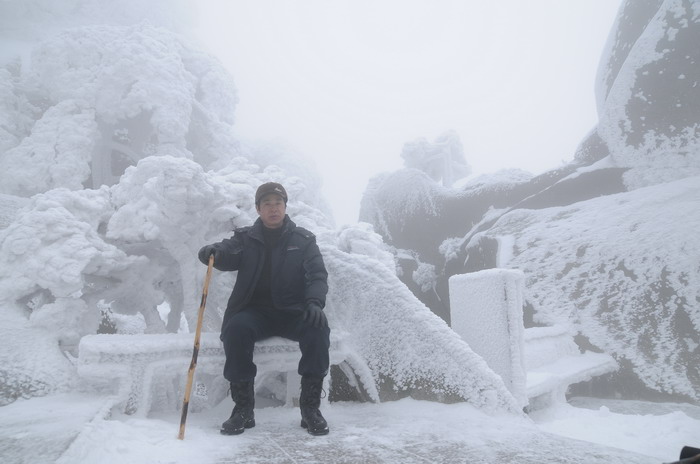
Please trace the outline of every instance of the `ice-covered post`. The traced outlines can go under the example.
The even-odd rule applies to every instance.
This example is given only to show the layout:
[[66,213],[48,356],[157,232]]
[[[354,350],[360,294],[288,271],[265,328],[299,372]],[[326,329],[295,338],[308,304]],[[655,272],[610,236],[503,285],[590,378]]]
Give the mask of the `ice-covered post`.
[[523,407],[527,405],[526,376],[524,361],[523,291],[524,285],[524,275],[520,270],[498,269],[492,269],[472,273],[452,276],[449,280],[449,288],[452,329],[466,341],[474,352],[482,356],[492,370],[501,376],[506,386]]

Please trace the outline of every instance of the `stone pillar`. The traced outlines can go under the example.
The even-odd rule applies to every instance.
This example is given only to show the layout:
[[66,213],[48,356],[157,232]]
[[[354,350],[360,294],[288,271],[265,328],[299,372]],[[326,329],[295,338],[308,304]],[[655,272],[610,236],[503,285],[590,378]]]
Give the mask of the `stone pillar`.
[[524,359],[523,291],[524,287],[524,274],[520,270],[498,269],[491,269],[472,273],[451,276],[449,280],[449,287],[452,329],[464,339],[475,353],[482,356],[492,370],[502,377],[506,386],[523,407],[527,406],[526,378]]

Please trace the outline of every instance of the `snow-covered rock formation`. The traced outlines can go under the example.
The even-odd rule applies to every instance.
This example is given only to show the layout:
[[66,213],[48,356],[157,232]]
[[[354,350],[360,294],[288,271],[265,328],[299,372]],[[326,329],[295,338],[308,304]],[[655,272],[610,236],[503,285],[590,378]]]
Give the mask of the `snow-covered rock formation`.
[[689,0],[673,0],[642,2],[627,0],[622,6],[603,54],[596,84],[596,95],[599,118],[598,133],[605,144],[615,165],[630,168],[625,174],[625,185],[631,189],[668,181],[700,173],[700,100],[699,81],[700,47],[700,4]]
[[[420,171],[406,169],[374,178],[366,188],[360,219],[371,223],[393,248],[402,268],[401,279],[432,311],[449,321],[447,280],[451,275],[497,267],[522,269],[526,274],[526,325],[567,323],[582,344],[614,354],[623,368],[608,388],[630,396],[676,395],[696,401],[700,400],[700,375],[695,360],[700,354],[700,284],[697,280],[700,249],[693,237],[700,221],[697,203],[700,186],[700,149],[698,128],[700,123],[700,47],[700,7],[697,2],[678,0],[639,2],[628,0],[622,4],[601,61],[596,86],[599,123],[583,140],[572,163],[534,177],[513,170],[485,176],[447,190]],[[415,272],[427,266],[434,268],[433,286],[425,286],[425,273]]]
[[517,210],[504,215],[487,231],[481,234],[499,242],[500,253],[508,255],[507,266],[523,270],[528,277],[528,301],[536,308],[537,320],[548,325],[575,322],[578,331],[593,345],[619,358],[651,389],[697,399],[700,392],[700,371],[696,360],[698,356],[700,317],[700,249],[694,236],[700,222],[697,206],[700,201],[700,177],[696,176],[578,203],[569,206],[539,210]]

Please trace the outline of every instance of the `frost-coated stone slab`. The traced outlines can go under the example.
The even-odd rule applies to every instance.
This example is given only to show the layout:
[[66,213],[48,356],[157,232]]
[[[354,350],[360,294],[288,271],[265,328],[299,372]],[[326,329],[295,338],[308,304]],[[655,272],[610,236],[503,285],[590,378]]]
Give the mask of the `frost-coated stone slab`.
[[[179,394],[192,358],[194,343],[194,334],[142,334],[138,335],[102,334],[82,337],[79,348],[78,369],[79,375],[97,389],[110,391],[117,394],[127,413],[147,414],[156,403],[178,404]],[[227,385],[222,375],[225,356],[218,333],[203,333],[201,337],[194,379],[201,384],[199,393],[195,385],[194,397],[201,396],[216,403],[225,397]],[[279,337],[273,337],[256,343],[254,357],[259,373],[272,371],[287,372],[296,370],[300,357],[298,343]],[[364,367],[362,360],[344,348],[341,333],[332,333],[330,352],[331,364],[339,364],[346,361],[361,373]],[[372,393],[370,384],[367,389]]]
[[452,329],[462,337],[474,351],[485,359],[490,368],[502,377],[505,384],[523,407],[527,404],[527,396],[525,392],[526,379],[523,354],[523,294],[524,276],[521,271],[504,269],[491,269],[473,273],[452,276],[449,280]]

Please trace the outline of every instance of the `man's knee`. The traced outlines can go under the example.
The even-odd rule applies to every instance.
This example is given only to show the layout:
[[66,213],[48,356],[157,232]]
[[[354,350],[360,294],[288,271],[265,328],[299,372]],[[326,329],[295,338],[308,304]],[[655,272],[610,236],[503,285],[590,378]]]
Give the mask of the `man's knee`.
[[222,339],[225,340],[251,338],[255,338],[257,333],[260,331],[260,323],[247,312],[239,312],[232,316],[227,323],[225,327],[222,328]]
[[300,338],[300,344],[305,345],[328,349],[330,346],[330,329],[326,327],[320,328],[311,326],[307,326],[303,331]]

